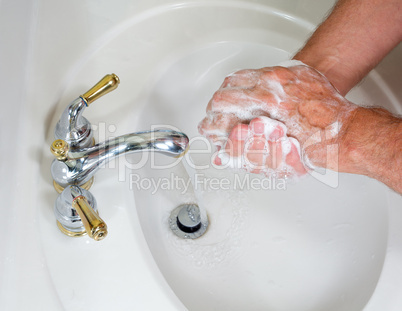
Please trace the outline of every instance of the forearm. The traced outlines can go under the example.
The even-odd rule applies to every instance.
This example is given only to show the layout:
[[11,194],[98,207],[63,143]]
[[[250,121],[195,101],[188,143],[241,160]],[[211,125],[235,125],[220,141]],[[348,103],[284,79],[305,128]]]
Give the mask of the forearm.
[[324,74],[339,91],[343,96],[371,71],[402,39],[402,0],[339,0],[330,15],[318,28],[304,47],[294,57]]
[[358,108],[340,144],[341,149],[340,170],[346,172],[365,175],[376,179],[384,183],[398,192],[402,194],[402,119],[391,115],[390,113],[382,109],[370,108]]

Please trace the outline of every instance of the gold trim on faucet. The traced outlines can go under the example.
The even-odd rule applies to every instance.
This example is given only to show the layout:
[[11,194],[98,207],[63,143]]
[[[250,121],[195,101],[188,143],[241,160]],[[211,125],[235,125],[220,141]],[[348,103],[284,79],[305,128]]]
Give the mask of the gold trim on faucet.
[[113,73],[114,74],[109,74],[104,76],[98,83],[85,93],[81,96],[85,101],[89,106],[93,101],[94,101],[112,91],[116,89],[120,82],[120,81],[117,75]]
[[99,216],[90,206],[86,198],[82,195],[81,195],[73,199],[72,205],[75,209],[80,217],[82,222],[89,237],[97,241],[104,239],[108,233],[106,224]]

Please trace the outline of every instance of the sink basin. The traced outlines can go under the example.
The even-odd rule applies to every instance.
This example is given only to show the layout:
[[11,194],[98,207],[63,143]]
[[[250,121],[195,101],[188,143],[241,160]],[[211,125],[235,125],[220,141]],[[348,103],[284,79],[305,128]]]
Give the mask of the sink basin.
[[[386,256],[389,224],[388,189],[374,180],[361,176],[328,172],[314,174],[296,183],[290,183],[211,167],[212,152],[207,152],[207,143],[197,135],[196,125],[203,113],[206,103],[226,75],[240,68],[258,68],[285,60],[289,52],[279,49],[274,46],[244,42],[222,42],[195,50],[171,62],[158,74],[144,99],[144,109],[139,122],[144,128],[148,124],[155,126],[173,125],[190,136],[190,150],[181,163],[174,165],[158,155],[140,169],[131,172],[131,186],[135,192],[137,211],[145,237],[157,264],[170,286],[189,310],[362,310],[368,303],[378,285]],[[177,205],[196,202],[209,214],[210,227],[204,236],[195,240],[180,239],[171,232],[167,224],[170,213]],[[400,106],[393,106],[393,97],[388,95],[377,72],[373,72],[362,84],[348,95],[349,100],[364,105],[373,105],[379,102],[387,103],[390,110],[399,111]],[[194,187],[185,192],[184,185],[192,178]],[[187,169],[195,164],[199,169]]]
[[[321,172],[294,184],[269,183],[258,176],[236,175],[230,171],[211,168],[188,170],[192,162],[204,165],[209,158],[205,142],[198,136],[197,125],[205,113],[206,104],[225,76],[235,70],[273,65],[290,57],[302,44],[334,2],[302,0],[289,3],[277,0],[235,1],[165,1],[160,0],[61,2],[39,0],[28,4],[16,1],[1,1],[0,20],[2,27],[0,68],[9,73],[1,78],[6,87],[2,93],[3,111],[1,119],[2,176],[7,176],[2,187],[2,219],[0,246],[0,310],[276,310],[400,310],[402,306],[402,254],[402,198],[374,180],[359,176]],[[55,125],[65,107],[108,72],[119,75],[121,83],[117,90],[94,103],[83,113],[93,125],[97,142],[130,132],[171,126],[185,132],[192,140],[191,149],[182,162],[151,154],[137,154],[119,158],[97,173],[91,192],[96,197],[100,214],[109,227],[109,236],[101,242],[64,236],[58,229],[53,213],[53,205],[57,195],[53,188],[49,169],[52,158],[49,150]],[[401,113],[402,94],[397,82],[401,79],[402,53],[399,45],[362,84],[348,95],[350,100],[363,105],[381,104],[396,113]],[[178,239],[168,228],[168,217],[174,208],[185,202],[196,202],[207,211],[210,225],[205,235],[195,240]],[[199,183],[187,189],[181,184],[191,178],[198,178]],[[227,188],[215,187],[211,180],[226,182]]]

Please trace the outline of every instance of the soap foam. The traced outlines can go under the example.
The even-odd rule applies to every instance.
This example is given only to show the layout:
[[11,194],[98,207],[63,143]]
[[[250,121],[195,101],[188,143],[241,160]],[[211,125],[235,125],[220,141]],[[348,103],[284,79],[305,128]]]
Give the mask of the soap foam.
[[209,136],[213,136],[220,137],[225,138],[223,137],[228,137],[228,133],[225,132],[219,129],[213,128],[215,129],[212,129],[204,130],[204,135],[208,137]]
[[271,80],[265,80],[263,84],[262,85],[266,86],[271,94],[275,96],[277,104],[279,104],[286,96],[286,95],[282,86],[279,81],[274,80],[270,79]]
[[214,113],[218,112],[224,114],[233,114],[238,118],[242,120],[250,120],[256,117],[256,112],[261,111],[261,105],[264,104],[263,101],[257,99],[246,94],[238,94],[235,99],[236,103],[241,103],[241,105],[218,105],[214,106]]
[[293,59],[291,60],[287,60],[279,63],[278,66],[289,68],[289,67],[300,66],[304,66],[309,67],[309,66],[305,64],[301,61]]
[[331,139],[336,137],[337,136],[342,125],[341,122],[335,121],[337,122],[332,123],[331,125],[327,127],[326,132],[326,139]]
[[291,144],[292,146],[290,139],[288,138],[284,139],[286,138],[281,138],[281,143],[283,155],[285,156],[289,154],[291,150]]
[[225,151],[224,147],[218,152],[217,156],[221,161],[221,163],[220,167],[227,167],[235,170],[239,170],[244,169],[246,168],[244,156],[243,155],[239,156],[232,156],[232,157]]

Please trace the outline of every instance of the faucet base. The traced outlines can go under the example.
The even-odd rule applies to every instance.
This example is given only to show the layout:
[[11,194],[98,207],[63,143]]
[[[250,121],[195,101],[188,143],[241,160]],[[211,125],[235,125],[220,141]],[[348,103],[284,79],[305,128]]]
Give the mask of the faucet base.
[[63,226],[59,221],[55,221],[57,222],[57,225],[61,232],[68,236],[73,237],[80,237],[85,235],[88,233],[85,230],[81,231],[78,232],[69,230],[64,227]]
[[[94,177],[93,176],[90,180],[82,185],[78,186],[83,189],[88,190],[90,189],[94,181]],[[62,193],[65,188],[66,187],[63,187],[55,181],[53,179],[53,185],[58,194]]]

